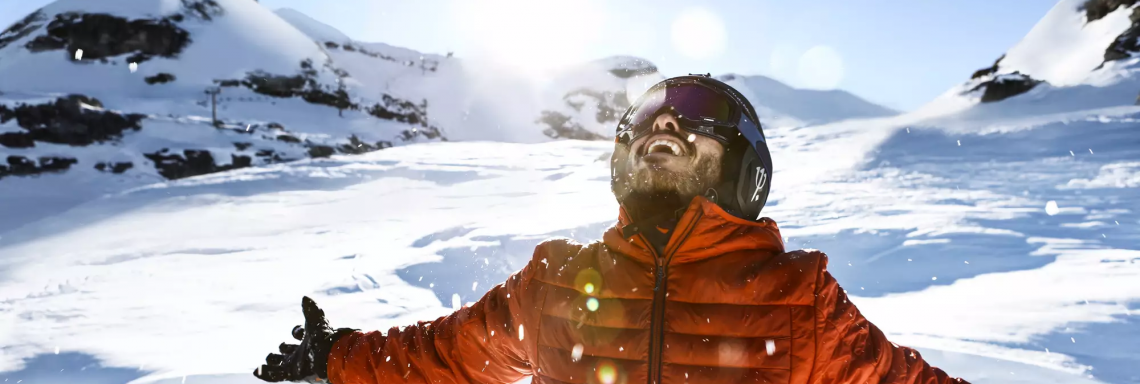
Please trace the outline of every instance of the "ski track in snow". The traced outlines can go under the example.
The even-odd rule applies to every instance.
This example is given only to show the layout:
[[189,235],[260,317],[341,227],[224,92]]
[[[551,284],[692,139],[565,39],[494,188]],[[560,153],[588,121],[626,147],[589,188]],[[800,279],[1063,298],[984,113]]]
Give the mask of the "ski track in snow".
[[[0,368],[9,379],[46,370],[57,347],[73,360],[93,355],[106,372],[142,381],[174,382],[189,374],[197,382],[254,382],[246,376],[300,319],[298,297],[311,295],[327,310],[334,325],[380,330],[449,313],[453,294],[470,303],[527,261],[535,244],[553,235],[591,241],[613,222],[617,207],[609,190],[608,143],[570,141],[540,144],[446,143],[410,145],[362,155],[267,166],[144,186],[98,198],[58,215],[3,233],[0,243],[0,317],[5,343]],[[819,127],[774,129],[769,134],[777,164],[776,187],[767,215],[780,222],[790,248],[820,248],[831,255],[830,268],[868,317],[899,343],[918,347],[936,365],[975,382],[1098,382],[1080,375],[1122,382],[1137,359],[1136,350],[1120,340],[1138,340],[1135,329],[1140,293],[1140,239],[1134,162],[1140,150],[1119,143],[1136,133],[1134,110],[998,133],[977,134],[926,127],[903,130],[903,120],[856,121]],[[28,188],[53,182],[52,176],[25,180]],[[1050,199],[1061,207],[1054,217],[1044,213]]]

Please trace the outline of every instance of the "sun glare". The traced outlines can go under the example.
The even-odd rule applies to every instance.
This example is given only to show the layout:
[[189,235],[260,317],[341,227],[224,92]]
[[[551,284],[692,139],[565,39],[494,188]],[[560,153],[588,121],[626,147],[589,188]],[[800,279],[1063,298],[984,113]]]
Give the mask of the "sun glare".
[[709,59],[717,56],[725,49],[727,33],[721,19],[714,13],[703,8],[688,8],[681,11],[673,22],[671,30],[671,35],[674,48],[680,53],[690,58],[697,59]]
[[590,59],[587,50],[602,38],[605,12],[596,0],[494,0],[472,1],[456,0],[453,16],[471,57],[494,62],[521,73],[533,75],[540,75],[559,68],[580,63]]

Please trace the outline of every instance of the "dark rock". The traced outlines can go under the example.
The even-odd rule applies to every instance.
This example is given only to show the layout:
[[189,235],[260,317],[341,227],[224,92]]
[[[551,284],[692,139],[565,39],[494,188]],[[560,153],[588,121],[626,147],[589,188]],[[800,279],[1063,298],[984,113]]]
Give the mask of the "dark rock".
[[[316,79],[318,73],[314,68],[311,60],[306,60],[301,63],[301,75],[287,76],[270,74],[263,71],[256,71],[248,73],[246,79],[240,83],[256,93],[281,98],[300,97],[310,103],[331,106],[341,110],[348,109],[359,109],[351,100],[345,89],[328,89],[320,85]],[[347,73],[342,70],[333,70],[339,77],[347,77]]]
[[7,156],[8,169],[11,174],[16,175],[30,175],[38,173],[38,168],[34,161],[23,156],[13,156]]
[[252,143],[236,142],[232,143],[239,151],[243,151],[252,146]]
[[334,148],[330,146],[322,145],[310,145],[308,152],[309,156],[313,158],[326,158],[332,156],[336,152]]
[[42,11],[37,11],[28,15],[5,30],[0,35],[0,49],[3,49],[13,42],[29,35],[41,26],[46,19]]
[[274,122],[271,122],[267,124],[267,128],[271,129],[272,130],[284,130],[284,128],[282,124]]
[[0,104],[0,124],[4,124],[11,120],[15,118],[15,114],[13,110],[7,107],[6,105]]
[[636,76],[652,74],[658,72],[658,70],[655,66],[651,65],[647,65],[646,67],[638,68],[615,68],[608,71],[615,76],[624,79],[631,78]]
[[34,141],[31,134],[23,132],[8,132],[6,133],[0,134],[0,145],[11,148],[27,148],[34,147]]
[[28,176],[46,173],[62,172],[70,168],[71,165],[77,163],[77,159],[62,157],[40,157],[38,164],[34,161],[23,156],[8,156],[6,159],[7,165],[0,164],[0,178],[7,176]]
[[586,102],[594,103],[596,110],[595,120],[599,123],[615,122],[620,118],[622,113],[630,106],[625,92],[595,91],[587,89],[580,89],[568,93],[563,98],[566,103],[579,112]]
[[225,171],[240,168],[249,167],[252,162],[249,156],[231,155],[231,164],[221,166],[217,165],[211,153],[205,150],[184,150],[182,154],[170,153],[167,148],[157,152],[143,155],[153,161],[159,174],[168,179],[172,180]]
[[176,57],[190,42],[189,33],[176,25],[173,21],[166,19],[145,19],[131,20],[107,14],[89,14],[70,12],[56,15],[47,27],[47,34],[38,36],[27,44],[26,48],[34,52],[65,49],[69,52],[75,52],[78,48],[84,51],[83,60],[96,60],[128,54],[133,54],[127,61],[134,62],[143,62],[154,56],[170,58]]
[[214,0],[182,0],[182,4],[186,14],[195,17],[208,21],[212,20],[215,17],[222,16],[224,13],[224,9]]
[[1127,7],[1133,6],[1138,0],[1087,0],[1077,9],[1085,11],[1086,15],[1086,22],[1090,22],[1098,20],[1106,16],[1122,6]]
[[276,138],[277,140],[289,143],[299,143],[302,141],[301,140],[293,136],[287,134],[277,135]]
[[327,48],[332,49],[336,49],[340,47],[340,45],[334,42],[328,41],[327,40],[324,44]]
[[1028,92],[1044,81],[1034,79],[1018,72],[1013,72],[1015,73],[996,76],[995,78],[981,83],[969,91],[972,92],[984,89],[981,102],[986,103],[999,101]]
[[219,84],[220,87],[238,87],[242,85],[240,80],[215,80],[215,83]]
[[387,148],[392,147],[392,143],[387,141],[379,141],[374,144],[364,142],[354,135],[349,137],[349,144],[343,144],[336,149],[340,152],[347,154],[361,154]]
[[556,139],[595,140],[605,140],[606,137],[587,130],[577,123],[572,121],[570,117],[560,113],[552,111],[542,111],[542,117],[535,122],[545,124],[549,127],[542,131],[547,136]]
[[134,167],[132,162],[116,162],[112,163],[100,162],[95,165],[95,169],[104,172],[110,172],[114,174],[120,174]]
[[71,165],[77,163],[77,160],[73,158],[49,157],[43,157],[39,159],[41,172],[63,171],[69,169]]
[[146,116],[135,114],[125,115],[101,109],[103,104],[96,99],[80,95],[72,95],[58,99],[52,103],[36,105],[18,105],[12,113],[19,126],[27,130],[35,141],[39,141],[80,146],[116,139],[120,137],[124,131],[130,129],[137,130],[141,129],[140,121]]
[[427,128],[427,101],[425,100],[419,105],[407,100],[397,98],[387,94],[382,94],[381,102],[367,108],[364,110],[369,114],[380,119],[396,121],[409,124],[416,124]]
[[173,81],[177,78],[173,75],[168,73],[159,73],[155,75],[147,77],[144,79],[146,83],[151,85],[168,83]]
[[979,69],[980,70],[975,71],[971,77],[971,79],[976,79],[995,74],[999,67],[999,63],[1005,58],[1005,53],[997,59],[991,67]]
[[353,45],[349,44],[345,44],[343,47],[343,48],[345,51],[354,52],[356,51],[356,49]]

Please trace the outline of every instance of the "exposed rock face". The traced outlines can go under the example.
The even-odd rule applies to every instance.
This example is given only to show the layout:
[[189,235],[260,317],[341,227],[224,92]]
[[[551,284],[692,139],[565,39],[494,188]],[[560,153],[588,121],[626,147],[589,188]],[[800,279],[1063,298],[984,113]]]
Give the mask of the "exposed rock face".
[[252,164],[252,160],[249,156],[232,155],[230,164],[218,166],[209,151],[188,149],[181,152],[183,154],[173,153],[165,148],[157,152],[143,155],[153,161],[158,173],[164,177],[172,180],[218,172],[235,169],[248,167]]
[[36,105],[19,105],[14,110],[0,109],[0,123],[15,118],[19,126],[27,130],[34,141],[81,146],[120,138],[125,129],[137,130],[141,129],[140,121],[146,116],[137,114],[122,114],[103,110],[101,101],[81,95],[71,95],[51,103]]
[[[360,108],[352,100],[344,88],[334,89],[322,86],[317,80],[317,72],[311,60],[306,60],[300,63],[301,69],[301,74],[291,76],[270,74],[263,71],[249,72],[244,80],[220,80],[214,81],[222,87],[230,87],[243,86],[256,93],[274,97],[286,98],[299,97],[310,103],[330,106],[342,110],[348,109],[355,110]],[[344,71],[326,66],[342,78],[349,76]]]
[[155,75],[147,77],[144,80],[146,83],[151,85],[168,83],[173,81],[177,78],[173,75],[168,73],[159,73]]
[[585,129],[578,123],[572,121],[570,117],[560,113],[552,111],[543,111],[541,117],[535,122],[545,124],[549,127],[542,131],[547,136],[556,139],[595,140],[602,140],[607,139],[603,136]]
[[977,79],[994,74],[999,69],[999,65],[1001,61],[1005,58],[1005,54],[1004,54],[998,58],[991,67],[983,68],[975,71],[971,77],[971,79]]
[[981,98],[981,102],[986,103],[999,101],[1028,92],[1044,81],[1032,78],[1019,72],[1015,72],[1011,74],[999,75],[974,87],[970,92],[983,90],[983,94]]
[[392,143],[388,141],[379,141],[374,144],[371,144],[361,141],[357,136],[353,135],[349,137],[349,143],[341,145],[337,149],[339,152],[347,154],[361,154],[374,151],[392,147]]
[[30,14],[23,19],[14,24],[0,34],[0,49],[4,48],[13,42],[29,35],[41,26],[46,19],[41,11],[37,11]]
[[382,101],[364,109],[368,113],[377,118],[396,121],[420,126],[402,132],[402,139],[406,141],[422,136],[428,139],[442,138],[442,134],[438,128],[428,123],[427,110],[427,101],[423,100],[419,105],[410,101],[383,94]]
[[598,123],[616,122],[630,105],[625,92],[595,91],[587,89],[581,89],[570,92],[562,98],[566,103],[577,111],[581,111],[582,107],[589,103],[594,105],[597,111],[595,118]]
[[30,176],[45,173],[60,172],[65,171],[78,161],[74,158],[58,157],[42,157],[38,159],[38,163],[23,156],[8,156],[6,159],[6,164],[0,162],[0,179],[9,176]]
[[84,60],[95,60],[129,54],[128,62],[143,62],[155,56],[170,58],[176,57],[190,42],[190,34],[178,26],[170,18],[130,20],[107,14],[90,14],[70,12],[56,15],[47,27],[47,34],[39,36],[26,44],[26,48],[33,52],[67,49],[70,53],[82,48]]
[[144,119],[145,115],[131,114],[125,115],[113,112],[104,111],[102,103],[97,99],[79,95],[73,95],[63,98],[56,99],[55,103],[36,105],[20,105],[11,111],[0,109],[0,122],[6,122],[11,119],[16,119],[16,123],[28,132],[33,140],[76,146],[84,146],[99,142],[120,138],[125,130],[141,130],[140,121]]
[[34,141],[29,133],[21,132],[8,132],[6,133],[0,134],[0,146],[12,148],[27,148],[34,147]]
[[1117,9],[1122,6],[1127,7],[1133,6],[1138,0],[1088,0],[1079,8],[1086,12],[1086,22],[1090,22],[1098,20],[1106,16]]
[[120,174],[125,172],[133,167],[133,163],[129,162],[116,162],[112,163],[104,162],[100,162],[95,165],[95,169],[96,169],[102,172],[110,172],[114,174]]

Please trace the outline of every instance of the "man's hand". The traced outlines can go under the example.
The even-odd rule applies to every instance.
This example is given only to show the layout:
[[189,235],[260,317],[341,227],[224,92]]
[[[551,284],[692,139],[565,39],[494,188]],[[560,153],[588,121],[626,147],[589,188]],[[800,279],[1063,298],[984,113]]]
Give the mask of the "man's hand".
[[305,326],[295,326],[292,332],[294,338],[300,341],[299,345],[282,343],[279,347],[280,354],[270,353],[266,358],[266,364],[254,371],[254,376],[268,382],[290,381],[315,383],[327,379],[327,358],[332,346],[339,337],[356,330],[344,328],[334,330],[330,327],[324,313],[311,298],[303,297],[302,308],[305,319]]

